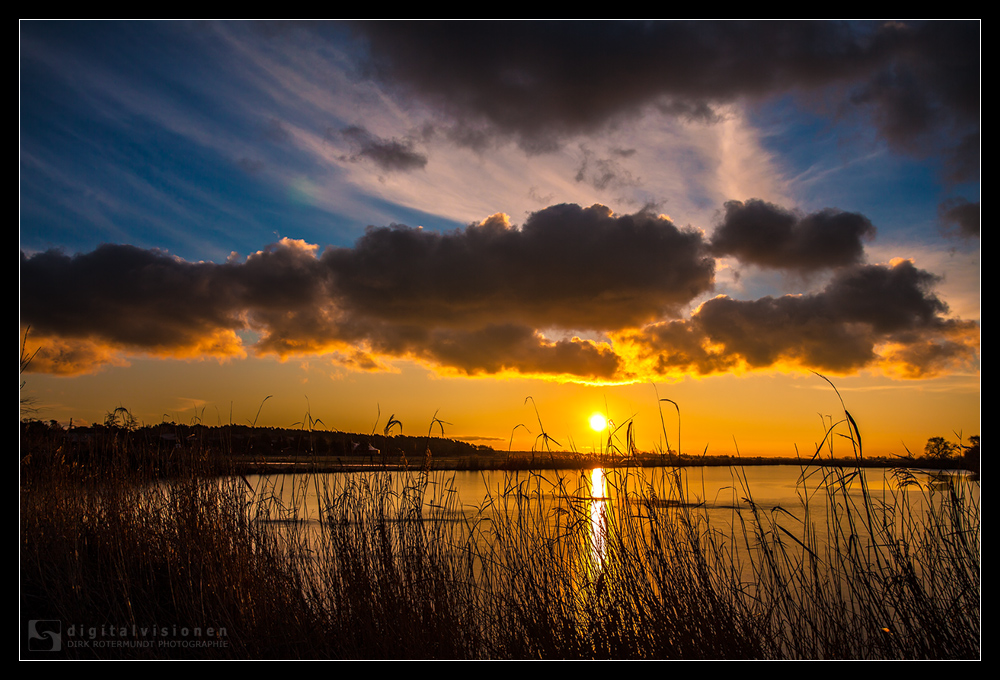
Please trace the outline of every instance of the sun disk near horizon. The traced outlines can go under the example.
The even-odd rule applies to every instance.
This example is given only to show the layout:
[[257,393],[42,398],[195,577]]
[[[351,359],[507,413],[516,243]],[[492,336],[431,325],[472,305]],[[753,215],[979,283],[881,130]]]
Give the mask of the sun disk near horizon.
[[590,416],[589,423],[591,428],[596,432],[601,432],[605,430],[607,426],[607,420],[601,413],[595,413]]

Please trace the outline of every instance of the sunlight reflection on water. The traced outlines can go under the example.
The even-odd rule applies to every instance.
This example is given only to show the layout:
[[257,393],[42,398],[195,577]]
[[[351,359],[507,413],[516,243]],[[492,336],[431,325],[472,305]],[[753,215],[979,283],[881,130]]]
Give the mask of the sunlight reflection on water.
[[[529,524],[551,523],[556,537],[586,523],[591,565],[601,565],[606,556],[608,531],[612,518],[635,517],[641,521],[628,526],[639,527],[659,512],[711,533],[714,539],[729,543],[737,562],[746,558],[748,524],[763,522],[770,529],[821,549],[827,545],[831,513],[846,514],[845,504],[857,504],[852,510],[862,512],[865,499],[886,511],[887,521],[902,522],[899,512],[923,513],[927,503],[944,497],[947,487],[973,494],[978,505],[979,484],[949,484],[966,478],[960,473],[931,473],[912,470],[901,476],[879,468],[846,471],[826,467],[754,466],[743,468],[717,467],[600,469],[573,471],[487,472],[431,472],[426,477],[414,472],[291,474],[246,477],[248,488],[254,488],[258,507],[268,507],[266,521],[319,528],[333,500],[379,478],[382,489],[369,490],[395,500],[411,498],[414,518],[427,522],[450,522],[477,530],[477,541],[489,540],[500,524],[520,522],[527,512]],[[422,501],[412,501],[422,493]]]

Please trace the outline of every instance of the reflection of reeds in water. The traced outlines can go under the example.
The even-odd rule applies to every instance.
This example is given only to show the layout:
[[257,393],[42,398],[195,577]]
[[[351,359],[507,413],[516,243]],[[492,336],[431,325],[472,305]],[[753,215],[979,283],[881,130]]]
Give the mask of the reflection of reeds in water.
[[[807,469],[824,475],[796,518],[782,509],[759,506],[735,469],[740,502],[732,528],[712,525],[702,507],[690,502],[680,468],[606,470],[600,493],[575,474],[508,473],[473,513],[461,506],[448,477],[417,470],[401,477],[384,472],[329,477],[337,481],[319,487],[316,476],[304,476],[291,494],[235,476],[201,477],[196,466],[169,483],[147,483],[114,464],[91,477],[37,451],[22,486],[22,617],[80,624],[210,626],[226,631],[228,646],[219,648],[65,650],[69,655],[345,658],[975,658],[979,656],[980,536],[978,499],[960,483],[922,491],[918,507],[913,488],[871,492],[862,470]],[[323,515],[304,522],[297,498],[318,489]],[[812,526],[808,517],[824,504],[826,525]]]

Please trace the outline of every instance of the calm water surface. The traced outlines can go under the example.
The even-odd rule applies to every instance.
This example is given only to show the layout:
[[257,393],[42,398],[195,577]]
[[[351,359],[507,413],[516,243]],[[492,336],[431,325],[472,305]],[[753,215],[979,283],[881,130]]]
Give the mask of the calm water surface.
[[[401,497],[409,499],[407,508],[420,508],[419,518],[429,521],[475,522],[501,513],[510,518],[525,512],[537,513],[538,521],[556,521],[569,517],[592,522],[592,532],[599,537],[606,528],[607,516],[615,509],[641,516],[655,508],[680,513],[723,534],[738,530],[755,512],[766,521],[774,521],[798,536],[809,526],[826,527],[832,513],[843,514],[847,504],[863,510],[863,486],[876,508],[884,503],[918,513],[947,496],[949,488],[971,496],[978,506],[979,486],[961,472],[926,472],[912,469],[902,473],[876,468],[858,470],[783,465],[779,466],[662,468],[517,472],[433,472],[424,477],[415,472],[342,473],[253,476],[246,478],[260,499],[268,499],[275,520],[290,519],[319,525],[327,508],[347,494],[369,493],[389,500],[387,515],[398,511]],[[655,498],[654,504],[640,502],[640,498]]]

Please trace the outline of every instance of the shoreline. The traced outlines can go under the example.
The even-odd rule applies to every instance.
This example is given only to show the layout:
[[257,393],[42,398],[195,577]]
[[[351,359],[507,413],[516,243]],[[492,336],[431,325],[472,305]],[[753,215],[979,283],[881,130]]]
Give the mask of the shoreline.
[[240,460],[237,456],[228,462],[243,474],[276,474],[399,471],[427,469],[434,471],[506,471],[587,469],[596,467],[615,468],[689,467],[776,466],[846,468],[905,468],[930,472],[963,471],[973,473],[955,465],[935,467],[919,460],[874,458],[870,459],[838,458],[828,459],[799,459],[787,457],[751,457],[738,459],[725,456],[702,456],[698,457],[646,455],[630,458],[619,456],[585,456],[557,453],[531,456],[531,452],[514,452],[509,456],[501,454],[466,457],[432,457],[416,460],[398,456],[389,456],[373,461],[352,460],[344,457],[299,455],[269,456],[256,460]]

